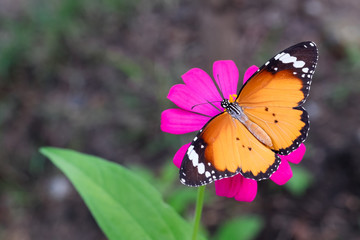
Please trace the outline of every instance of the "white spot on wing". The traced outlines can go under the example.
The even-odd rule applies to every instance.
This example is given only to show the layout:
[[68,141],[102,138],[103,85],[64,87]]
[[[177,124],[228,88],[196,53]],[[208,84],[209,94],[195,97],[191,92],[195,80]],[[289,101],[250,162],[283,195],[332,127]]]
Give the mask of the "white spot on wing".
[[200,174],[204,174],[205,172],[205,165],[203,163],[199,163],[201,164],[198,164],[198,173]]
[[191,144],[187,152],[188,157],[192,162],[194,167],[196,167],[198,165],[199,155],[195,152],[193,144],[192,146]]
[[297,58],[290,55],[291,54],[286,53],[286,54],[280,57],[279,60],[284,63],[290,63],[295,62]]
[[302,68],[305,64],[305,62],[303,61],[295,61],[293,65],[295,68]]
[[189,158],[192,162],[194,167],[196,167],[198,164],[199,157],[197,153],[194,151],[193,150],[189,156],[188,156]]
[[304,68],[301,70],[305,73],[308,73],[309,69],[310,68]]
[[[298,61],[296,57],[292,56],[288,53],[281,53],[275,56],[275,60],[278,60],[285,64],[292,63],[295,68],[302,68],[305,64],[305,62],[300,60]],[[277,71],[277,69],[274,70]]]
[[192,145],[190,145],[187,152],[189,154],[194,148],[194,146]]
[[278,54],[273,58],[276,60],[277,60],[284,55],[286,54],[283,52]]

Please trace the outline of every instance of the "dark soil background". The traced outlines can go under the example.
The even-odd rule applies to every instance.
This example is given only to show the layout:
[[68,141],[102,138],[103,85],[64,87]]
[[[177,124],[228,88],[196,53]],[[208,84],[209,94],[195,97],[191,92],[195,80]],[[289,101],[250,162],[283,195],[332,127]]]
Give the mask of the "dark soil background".
[[[256,239],[360,239],[360,25],[360,3],[356,0],[317,0],[261,1],[243,0],[208,1],[168,0],[143,1],[117,0],[92,1],[88,0],[1,0],[0,5],[0,223],[0,239],[11,240],[106,239],[78,194],[62,173],[38,152],[40,146],[53,146],[69,148],[103,157],[127,166],[140,165],[156,174],[170,161],[177,148],[190,140],[192,136],[173,136],[159,130],[161,111],[173,106],[166,98],[170,86],[181,82],[180,76],[192,67],[200,67],[210,73],[214,60],[231,59],[236,62],[241,76],[250,65],[261,65],[279,51],[301,41],[311,40],[317,43],[320,55],[309,98],[306,104],[312,122],[305,157],[299,166],[293,166],[306,172],[311,180],[301,194],[293,194],[288,187],[278,186],[270,181],[260,183],[257,197],[253,203],[243,203],[215,196],[212,187],[207,188],[210,196],[203,213],[203,224],[211,237],[226,220],[246,214],[255,214],[262,217],[264,224]],[[191,218],[193,205],[189,204],[182,214]],[[175,187],[186,188],[176,181]]]

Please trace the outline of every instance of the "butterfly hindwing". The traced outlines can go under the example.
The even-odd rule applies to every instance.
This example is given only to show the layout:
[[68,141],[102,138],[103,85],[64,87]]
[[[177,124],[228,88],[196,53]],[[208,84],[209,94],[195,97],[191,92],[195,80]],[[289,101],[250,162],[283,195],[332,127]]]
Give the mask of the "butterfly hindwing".
[[314,73],[318,57],[318,52],[316,46],[313,42],[302,42],[291,47],[279,53],[263,65],[246,83],[241,89],[236,101],[242,108],[249,119],[261,127],[268,134],[272,141],[273,145],[271,149],[281,154],[288,154],[299,146],[306,139],[309,128],[308,114],[301,106],[305,101],[309,93],[312,77]]
[[185,154],[180,170],[180,180],[183,184],[191,186],[198,186],[207,184],[213,181],[232,176],[239,173],[248,178],[260,180],[269,178],[273,172],[277,169],[280,162],[279,157],[272,151],[261,143],[238,121],[234,119],[226,112],[224,112],[211,119],[196,136]]
[[304,141],[308,134],[309,128],[309,120],[307,112],[301,107],[290,108],[278,107],[261,107],[245,108],[244,112],[249,118],[253,122],[259,125],[268,135],[271,138],[273,146],[269,147],[278,153],[284,155],[288,154],[297,148]]

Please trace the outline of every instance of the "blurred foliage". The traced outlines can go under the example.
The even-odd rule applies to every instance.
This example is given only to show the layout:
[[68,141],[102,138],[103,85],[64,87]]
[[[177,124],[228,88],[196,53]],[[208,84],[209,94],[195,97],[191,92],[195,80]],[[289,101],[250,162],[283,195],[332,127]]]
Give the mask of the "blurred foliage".
[[225,223],[221,226],[220,227],[216,235],[215,239],[220,240],[229,239],[244,240],[248,240],[255,239],[262,229],[263,229],[264,225],[264,221],[260,216],[250,215],[248,216],[242,216],[231,220]]
[[[176,210],[180,214],[184,215],[186,210],[191,206],[194,206],[197,196],[197,189],[179,186],[178,168],[175,167],[172,162],[169,161],[168,163],[164,164],[158,173],[154,173],[151,169],[140,166],[130,166],[130,169],[137,174],[142,176],[148,181],[154,185],[162,194],[166,202]],[[209,197],[205,197],[205,202],[209,202]]]
[[292,168],[293,176],[285,185],[285,186],[293,195],[298,196],[302,196],[311,185],[313,182],[313,177],[309,171],[304,168],[300,166],[297,166]]
[[[126,28],[138,6],[138,1],[120,0],[90,1],[81,0],[77,1],[66,0],[62,1],[53,0],[47,1],[32,1],[20,16],[10,18],[0,15],[0,85],[5,92],[0,103],[0,123],[8,125],[12,121],[16,112],[28,111],[31,118],[26,129],[35,129],[28,132],[32,138],[32,144],[40,146],[50,141],[44,136],[52,128],[63,124],[69,129],[61,132],[68,140],[59,145],[80,149],[84,148],[84,135],[93,133],[97,129],[109,127],[116,128],[113,144],[138,146],[149,158],[156,157],[160,152],[177,146],[181,140],[169,135],[153,136],[153,125],[159,126],[160,105],[165,101],[162,93],[170,88],[169,71],[145,58],[130,57],[118,47],[122,40],[118,36],[119,29]],[[30,165],[31,171],[42,168],[31,160]],[[47,97],[53,97],[51,101],[43,104]],[[27,102],[35,105],[26,106]],[[45,132],[35,132],[40,129]],[[28,96],[29,92],[35,96]]]
[[[26,11],[24,15],[16,19],[0,18],[0,27],[5,38],[0,38],[0,76],[7,77],[12,69],[13,69],[19,64],[28,64],[33,66],[42,70],[51,70],[51,66],[65,57],[67,53],[66,48],[74,44],[81,47],[81,42],[85,41],[89,34],[92,34],[90,29],[96,29],[96,32],[101,32],[101,28],[96,21],[99,20],[108,14],[116,14],[118,27],[120,27],[126,22],[126,18],[130,17],[137,6],[138,0],[115,0],[95,1],[77,0],[79,1],[65,0],[62,1],[52,0],[47,1],[42,0],[38,1],[34,1]],[[45,65],[39,66],[41,64]]]
[[347,45],[345,49],[346,56],[348,60],[350,65],[350,69],[356,70],[359,69],[360,65],[360,47],[355,45]]
[[344,107],[348,102],[349,98],[354,94],[360,94],[360,83],[358,80],[358,70],[360,66],[360,47],[353,44],[348,45],[344,46],[344,60],[337,63],[336,69],[340,76],[340,80],[333,88],[330,97],[330,103],[335,107]]

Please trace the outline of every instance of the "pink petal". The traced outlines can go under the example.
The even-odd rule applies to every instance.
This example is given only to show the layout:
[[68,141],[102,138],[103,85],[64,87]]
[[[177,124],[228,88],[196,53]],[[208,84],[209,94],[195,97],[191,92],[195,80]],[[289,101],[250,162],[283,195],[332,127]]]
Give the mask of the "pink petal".
[[241,181],[235,180],[235,177],[239,175],[235,175],[234,177],[220,179],[220,180],[215,181],[216,194],[219,196],[223,196],[228,197],[230,198],[235,196],[236,194],[236,188],[232,188],[233,183],[235,182],[239,182]]
[[218,61],[214,62],[213,67],[213,72],[214,78],[218,85],[224,96],[224,98],[228,99],[230,94],[237,94],[237,88],[239,77],[239,73],[238,69],[233,61],[229,60],[221,60],[223,61]]
[[174,134],[182,134],[200,130],[207,122],[211,118],[180,109],[168,109],[163,111],[161,115],[161,125],[160,127],[162,131]]
[[288,180],[290,180],[293,175],[290,165],[287,160],[280,156],[281,158],[281,162],[278,169],[275,173],[274,172],[270,178],[270,179],[276,183],[276,184],[281,185],[285,184]]
[[168,99],[170,100],[179,107],[185,110],[192,111],[210,116],[214,116],[219,113],[219,110],[213,107],[204,100],[198,93],[193,91],[192,89],[187,86],[183,84],[178,84],[173,86],[170,90],[168,95]]
[[306,151],[306,148],[304,144],[301,144],[298,148],[288,155],[281,156],[281,159],[284,159],[292,163],[296,164],[300,163]]
[[[189,71],[182,75],[182,79],[190,91],[191,90],[193,95],[197,96],[197,103],[207,103],[208,101],[212,102],[213,101],[219,101],[216,103],[214,103],[217,107],[221,109],[220,104],[221,100],[222,100],[221,96],[216,87],[213,81],[209,75],[204,71],[198,68],[194,68],[189,70]],[[204,105],[214,110],[214,108],[209,104]]]
[[180,168],[182,162],[186,152],[189,147],[191,143],[189,143],[184,145],[176,152],[176,153],[173,159],[173,162],[176,167]]
[[235,200],[239,201],[243,201],[250,202],[254,200],[257,192],[257,182],[254,180],[245,178],[240,174],[238,174],[232,177],[219,180],[215,182],[216,194],[219,196],[231,197],[235,197]]
[[256,181],[252,179],[248,179],[243,177],[243,181],[239,190],[236,196],[235,195],[235,200],[240,201],[248,202],[252,202],[255,198],[257,193],[257,181]]
[[244,84],[259,68],[257,66],[253,65],[247,69],[244,75],[243,82]]

